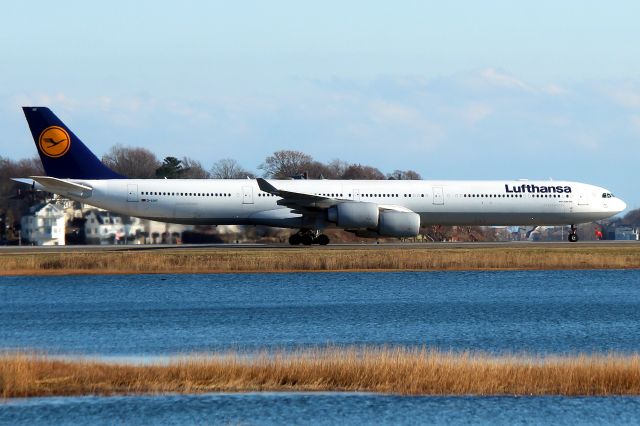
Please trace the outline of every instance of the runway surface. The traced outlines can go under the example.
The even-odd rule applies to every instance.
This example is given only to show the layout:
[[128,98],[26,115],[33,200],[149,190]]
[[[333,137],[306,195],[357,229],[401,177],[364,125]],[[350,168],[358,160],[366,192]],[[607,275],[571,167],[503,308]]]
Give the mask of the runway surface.
[[35,252],[41,253],[48,252],[93,252],[126,251],[165,250],[236,250],[240,249],[251,250],[292,249],[305,248],[311,250],[329,250],[354,248],[372,250],[382,250],[392,248],[422,249],[426,250],[449,249],[520,248],[567,248],[574,247],[583,249],[592,247],[623,248],[629,248],[640,245],[640,241],[624,241],[606,240],[604,241],[588,241],[572,243],[566,242],[537,242],[525,241],[503,242],[449,242],[427,243],[358,243],[342,244],[338,243],[325,246],[293,246],[283,243],[252,244],[183,244],[179,245],[171,244],[127,245],[88,245],[66,246],[0,246],[0,254],[23,254]]

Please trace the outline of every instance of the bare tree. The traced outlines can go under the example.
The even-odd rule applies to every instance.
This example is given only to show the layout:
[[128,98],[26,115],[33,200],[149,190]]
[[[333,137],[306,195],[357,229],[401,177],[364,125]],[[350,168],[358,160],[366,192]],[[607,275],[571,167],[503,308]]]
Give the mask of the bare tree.
[[341,179],[344,175],[346,171],[350,164],[344,161],[337,159],[333,159],[327,166],[329,170],[328,175],[324,177],[334,179]]
[[640,224],[640,209],[635,209],[625,214],[621,221],[624,225],[639,226]]
[[395,170],[394,172],[387,175],[388,180],[389,179],[402,180],[420,180],[422,179],[420,174],[412,170],[405,170],[407,171],[399,170]]
[[18,177],[40,176],[45,174],[39,157],[33,157],[16,161],[4,158],[0,156],[0,226],[2,226],[0,233],[0,241],[5,237],[5,231],[7,226],[13,228],[14,225],[18,225],[22,214],[27,211],[29,206],[38,203],[44,199],[44,193],[31,193],[29,188],[25,185],[19,184],[9,178]]
[[378,169],[370,166],[365,166],[358,164],[350,164],[346,169],[342,177],[344,179],[353,179],[376,180],[381,180],[386,178],[384,174]]
[[191,179],[206,179],[211,177],[211,175],[208,171],[203,168],[202,164],[198,161],[188,157],[183,157],[182,164],[185,170],[181,177]]
[[108,167],[118,173],[130,178],[154,178],[156,170],[161,164],[152,152],[143,148],[126,147],[121,145],[115,145],[102,158],[102,162]]
[[214,164],[211,169],[211,177],[218,179],[242,179],[248,177],[253,178],[254,174],[244,169],[236,160],[232,159],[221,159]]
[[291,177],[303,174],[313,161],[312,157],[309,155],[299,151],[285,150],[281,150],[266,158],[264,163],[259,168],[263,170],[265,177],[274,178],[284,178]]
[[320,162],[316,161],[312,161],[302,166],[304,167],[303,172],[308,179],[333,179],[337,177],[334,174],[332,169],[326,165]]

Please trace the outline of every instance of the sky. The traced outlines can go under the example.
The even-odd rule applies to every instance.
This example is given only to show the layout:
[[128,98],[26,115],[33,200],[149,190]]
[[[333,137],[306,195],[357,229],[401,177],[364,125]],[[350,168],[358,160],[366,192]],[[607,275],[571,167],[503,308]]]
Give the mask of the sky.
[[37,1],[4,3],[0,31],[0,127],[5,135],[0,142],[0,156],[16,159],[37,155],[20,107],[27,105],[49,106],[99,157],[116,144],[151,149],[160,159],[169,156],[196,158],[206,169],[222,158],[236,158],[244,168],[255,171],[268,155],[283,148],[302,151],[325,163],[334,159],[374,166],[385,172],[414,169],[426,179],[568,179],[604,186],[626,201],[630,208],[640,208],[639,176],[640,141],[640,2],[634,1],[421,1],[325,1],[312,4],[296,1],[187,1]]

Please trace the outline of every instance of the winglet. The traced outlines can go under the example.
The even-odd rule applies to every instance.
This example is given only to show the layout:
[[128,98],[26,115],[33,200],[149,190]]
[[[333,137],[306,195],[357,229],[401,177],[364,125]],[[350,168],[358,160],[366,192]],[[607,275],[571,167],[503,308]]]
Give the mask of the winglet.
[[280,191],[264,179],[262,178],[256,178],[256,180],[260,189],[265,192],[275,195],[280,195]]

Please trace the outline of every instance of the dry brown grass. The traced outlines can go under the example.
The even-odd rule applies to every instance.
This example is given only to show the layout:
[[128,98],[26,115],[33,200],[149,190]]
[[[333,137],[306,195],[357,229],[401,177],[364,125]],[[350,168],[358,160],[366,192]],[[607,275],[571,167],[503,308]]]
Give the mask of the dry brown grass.
[[128,273],[181,273],[315,271],[364,271],[413,270],[490,270],[523,269],[613,269],[640,268],[640,245],[631,245],[623,247],[594,245],[585,247],[547,248],[536,247],[454,248],[390,248],[368,249],[361,248],[327,249],[310,248],[234,249],[196,249],[182,250],[172,249],[151,251],[137,250],[130,251],[62,252],[48,252],[8,253],[0,255],[0,275]]
[[249,358],[231,354],[174,358],[169,363],[152,365],[127,365],[85,360],[61,360],[40,355],[6,354],[0,357],[0,394],[4,397],[99,394],[182,393],[266,391],[357,391],[421,395],[640,395],[640,356],[590,355],[559,357],[494,356],[466,353],[458,354],[406,349],[334,349],[265,355]]

